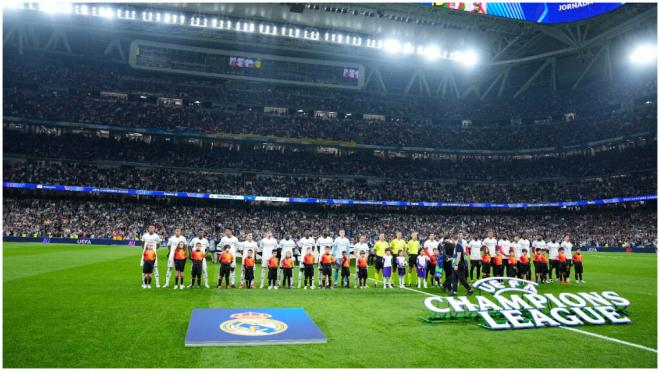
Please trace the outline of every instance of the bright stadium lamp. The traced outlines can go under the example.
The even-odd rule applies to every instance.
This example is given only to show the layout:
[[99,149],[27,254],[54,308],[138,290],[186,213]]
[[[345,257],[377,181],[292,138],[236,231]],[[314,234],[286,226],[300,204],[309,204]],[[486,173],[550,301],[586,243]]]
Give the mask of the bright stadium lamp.
[[70,3],[62,3],[60,8],[60,12],[66,14],[71,14],[73,11],[73,5]]
[[472,50],[466,50],[468,51],[457,52],[456,55],[456,60],[460,62],[466,67],[470,68],[474,66],[478,63],[479,59],[477,53]]
[[415,49],[415,48],[410,42],[406,42],[403,46],[403,53],[406,54],[413,54]]
[[657,56],[657,49],[655,45],[649,44],[642,44],[633,49],[629,57],[630,61],[634,64],[643,65],[651,63],[655,61]]
[[428,46],[423,49],[423,56],[429,60],[435,60],[439,58],[440,56],[440,50],[437,46],[433,45],[429,45],[431,46]]
[[53,14],[57,12],[57,7],[55,3],[49,2],[42,2],[44,3],[39,3],[39,10],[48,14]]
[[383,46],[384,51],[391,54],[398,53],[401,49],[401,45],[399,41],[394,39],[388,39],[384,41]]
[[22,2],[8,1],[7,1],[2,4],[3,9],[19,9],[24,7],[23,3]]
[[99,10],[99,15],[104,18],[108,19],[112,19],[114,16],[114,14],[112,8],[101,7]]

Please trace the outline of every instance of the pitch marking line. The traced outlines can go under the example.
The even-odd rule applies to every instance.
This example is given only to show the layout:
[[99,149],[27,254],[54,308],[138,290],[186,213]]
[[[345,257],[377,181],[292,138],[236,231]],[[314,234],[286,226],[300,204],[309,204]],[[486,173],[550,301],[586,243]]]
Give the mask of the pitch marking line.
[[657,353],[657,349],[652,348],[637,344],[617,339],[594,333],[589,332],[575,328],[569,327],[560,326],[560,328],[580,333],[598,338],[602,339],[607,340],[629,346],[634,347],[652,352]]
[[[609,341],[625,345],[652,352],[657,353],[657,349],[656,349],[638,344],[625,341],[619,339],[613,338],[598,334],[570,327],[559,326],[559,328],[575,332]],[[430,293],[406,287],[403,287],[403,289],[423,294],[429,296],[439,296]],[[368,279],[372,281],[376,281],[372,278]],[[400,288],[399,286],[395,288]]]

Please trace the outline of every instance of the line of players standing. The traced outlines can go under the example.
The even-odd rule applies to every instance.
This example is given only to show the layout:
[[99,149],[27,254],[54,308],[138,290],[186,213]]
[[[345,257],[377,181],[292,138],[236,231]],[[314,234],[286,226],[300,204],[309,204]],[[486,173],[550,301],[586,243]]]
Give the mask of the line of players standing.
[[[239,242],[228,227],[212,254],[212,261],[221,263],[217,287],[221,288],[223,278],[227,287],[236,287],[236,257],[239,250],[243,259],[239,287],[254,288],[255,269],[257,253],[261,253],[261,270],[260,289],[267,281],[269,290],[281,286],[291,288],[293,272],[298,266],[298,288],[315,288],[314,270],[318,268],[318,287],[335,288],[341,276],[341,286],[350,288],[350,252],[352,246],[356,265],[356,281],[360,288],[367,288],[367,268],[373,263],[375,270],[373,279],[378,287],[381,271],[383,275],[383,287],[392,289],[392,272],[398,273],[399,287],[413,286],[412,273],[416,272],[418,288],[426,288],[430,277],[432,287],[436,285],[455,294],[459,283],[463,284],[471,295],[472,291],[467,281],[468,259],[470,281],[489,276],[492,270],[494,276],[513,276],[530,279],[531,269],[525,269],[528,251],[534,253],[536,281],[551,282],[552,270],[556,270],[557,279],[567,282],[573,260],[579,260],[575,262],[576,279],[581,278],[582,264],[578,249],[576,259],[571,255],[572,245],[568,234],[560,244],[553,241],[546,243],[541,236],[531,243],[523,233],[512,242],[505,237],[497,241],[490,230],[485,239],[472,238],[468,243],[461,233],[452,236],[446,235],[438,241],[432,233],[422,245],[413,231],[410,241],[403,240],[401,232],[396,232],[394,239],[388,242],[382,233],[371,248],[363,234],[353,246],[342,228],[334,240],[328,231],[315,240],[307,230],[303,237],[295,242],[289,234],[279,241],[269,232],[257,243],[249,232],[245,241]],[[211,244],[201,231],[189,241],[181,234],[181,229],[176,227],[174,235],[166,242],[169,250],[165,287],[169,287],[173,268],[176,273],[174,288],[184,288],[184,276],[185,264],[188,259],[192,260],[192,283],[187,287],[201,287],[202,278],[205,286],[209,289],[206,256]],[[142,236],[143,252],[140,264],[143,269],[143,288],[150,288],[152,277],[156,279],[156,287],[160,287],[156,250],[160,247],[161,239],[155,231],[155,226],[150,225],[147,232]],[[547,254],[550,264],[548,277]],[[334,281],[330,276],[334,269]],[[546,258],[542,263],[541,255]]]

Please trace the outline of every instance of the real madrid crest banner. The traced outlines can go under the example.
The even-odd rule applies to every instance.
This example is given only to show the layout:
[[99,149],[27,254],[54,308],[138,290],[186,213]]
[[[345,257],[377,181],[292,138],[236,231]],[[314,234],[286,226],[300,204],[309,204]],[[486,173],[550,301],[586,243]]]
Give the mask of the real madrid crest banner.
[[194,308],[192,313],[185,340],[185,346],[229,346],[252,345],[325,343],[327,339],[313,321],[302,308],[261,308],[209,309]]

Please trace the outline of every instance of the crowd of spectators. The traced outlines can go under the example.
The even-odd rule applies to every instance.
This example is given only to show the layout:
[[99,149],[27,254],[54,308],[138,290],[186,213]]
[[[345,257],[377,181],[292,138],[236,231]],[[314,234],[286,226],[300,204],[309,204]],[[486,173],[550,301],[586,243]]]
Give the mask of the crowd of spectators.
[[[422,158],[382,157],[368,151],[344,152],[338,155],[296,150],[288,147],[276,150],[267,150],[261,145],[237,144],[224,146],[182,142],[153,138],[149,144],[139,140],[90,137],[72,134],[64,135],[34,135],[5,129],[3,141],[5,155],[30,156],[40,158],[77,160],[83,159],[115,161],[125,163],[143,163],[162,166],[187,168],[193,171],[230,169],[258,173],[274,173],[295,175],[373,177],[396,181],[404,179],[413,182],[421,180],[450,181],[455,180],[488,182],[495,181],[533,181],[538,179],[579,178],[657,169],[655,138],[632,144],[617,146],[595,153],[586,149],[582,154],[569,156],[540,156],[531,159],[451,156]],[[46,175],[41,179],[58,175],[53,173]],[[5,175],[12,172],[5,170]]]
[[[132,69],[126,65],[95,59],[83,59],[59,55],[55,56],[41,55],[37,57],[12,55],[3,65],[6,87],[22,86],[72,88],[91,91],[117,91],[129,93],[150,94],[170,97],[213,102],[222,105],[281,106],[295,109],[378,114],[394,117],[425,118],[485,120],[489,121],[514,118],[535,119],[571,112],[591,112],[646,96],[656,96],[656,81],[633,82],[629,80],[584,82],[578,90],[548,91],[530,91],[516,98],[491,98],[476,102],[470,99],[460,99],[384,94],[303,87],[291,87],[271,85],[255,82],[210,79],[150,72]],[[396,75],[388,74],[387,79],[397,79]]]
[[[4,115],[131,127],[144,127],[193,130],[203,133],[257,134],[296,138],[310,138],[353,142],[363,144],[428,147],[452,149],[494,149],[506,150],[524,148],[559,147],[656,130],[656,100],[653,81],[629,86],[614,83],[591,85],[577,91],[530,93],[520,98],[488,101],[450,100],[316,89],[275,87],[257,83],[218,82],[167,75],[154,75],[107,63],[63,60],[10,59],[4,68],[7,79],[5,86]],[[206,98],[213,100],[214,107],[191,103],[177,108],[138,98],[142,94],[169,94],[174,92],[171,96],[185,97],[190,102]],[[106,90],[120,91],[131,94],[136,100],[101,100],[98,93]],[[308,113],[314,110],[329,110],[355,114],[333,118],[320,118]],[[288,107],[288,115],[264,114],[263,106]],[[360,113],[385,115],[386,121],[366,121]],[[574,121],[564,122],[564,113],[576,113]],[[463,120],[474,120],[472,127],[463,127]],[[521,119],[519,126],[511,123],[511,119]]]
[[476,203],[477,202],[506,203],[587,200],[656,194],[657,178],[655,170],[599,178],[552,181],[499,183],[491,182],[468,183],[464,182],[446,183],[400,179],[363,179],[311,176],[247,174],[243,173],[234,174],[210,172],[199,169],[179,169],[158,167],[112,166],[107,164],[51,161],[4,161],[4,181],[26,183],[69,185],[220,194],[372,200]]
[[324,230],[335,234],[339,228],[345,228],[351,238],[364,233],[371,241],[381,232],[392,238],[395,231],[402,231],[407,239],[412,231],[418,231],[422,240],[432,232],[439,236],[460,231],[472,236],[483,238],[487,230],[493,230],[497,238],[507,237],[511,240],[515,235],[525,232],[532,238],[541,234],[546,240],[559,239],[566,233],[571,233],[578,244],[620,246],[623,242],[638,245],[654,244],[657,237],[655,208],[630,205],[601,209],[539,211],[535,212],[509,211],[499,213],[446,211],[427,213],[396,212],[386,208],[366,210],[337,207],[316,207],[306,210],[299,210],[289,206],[263,206],[253,205],[234,208],[224,207],[217,204],[193,207],[160,203],[151,204],[112,202],[97,202],[93,200],[7,198],[3,200],[4,233],[8,236],[68,237],[72,235],[82,238],[112,238],[118,236],[128,239],[138,239],[149,224],[154,224],[163,236],[169,236],[175,227],[182,227],[186,236],[190,238],[201,230],[207,237],[217,238],[225,228],[232,228],[240,239],[244,239],[247,233],[253,233],[256,239],[261,239],[269,229],[279,239],[288,234],[298,239],[307,229],[317,238]]
[[4,102],[4,114],[9,116],[105,125],[133,128],[162,128],[174,130],[184,129],[206,134],[252,134],[293,138],[309,138],[377,145],[459,149],[504,150],[568,146],[655,130],[656,106],[652,104],[638,106],[634,111],[598,111],[585,116],[577,116],[573,122],[554,121],[528,125],[502,127],[498,125],[479,127],[460,127],[460,120],[456,125],[438,124],[431,120],[411,121],[403,119],[380,121],[366,120],[358,116],[330,118],[322,118],[294,113],[285,116],[267,114],[253,110],[240,111],[220,108],[207,108],[194,104],[181,107],[172,107],[139,101],[121,101],[79,96],[58,92],[44,92],[33,94],[21,91],[8,94]]

